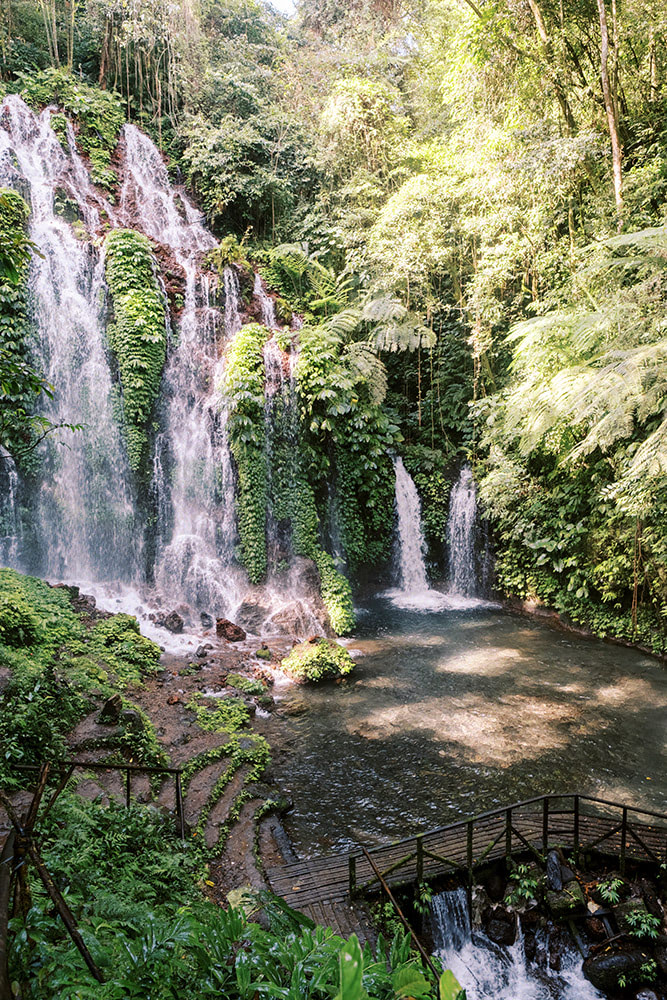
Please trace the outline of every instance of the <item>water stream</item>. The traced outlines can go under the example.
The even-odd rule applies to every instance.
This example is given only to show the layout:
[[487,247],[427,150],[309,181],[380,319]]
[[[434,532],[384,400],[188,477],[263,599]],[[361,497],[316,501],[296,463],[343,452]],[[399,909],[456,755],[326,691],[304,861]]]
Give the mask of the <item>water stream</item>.
[[516,941],[512,946],[504,947],[496,944],[480,931],[471,929],[465,889],[437,894],[431,901],[431,922],[436,953],[467,991],[468,1000],[595,1000],[602,995],[582,976],[580,955],[573,949],[564,955],[557,971],[550,967],[548,941],[543,931],[533,962],[526,961],[523,936],[519,927]]

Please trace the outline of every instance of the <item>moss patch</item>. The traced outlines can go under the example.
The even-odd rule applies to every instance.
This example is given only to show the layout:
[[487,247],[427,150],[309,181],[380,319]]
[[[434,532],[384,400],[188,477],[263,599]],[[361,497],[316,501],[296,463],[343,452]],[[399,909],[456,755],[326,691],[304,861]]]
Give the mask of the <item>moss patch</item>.
[[346,649],[334,641],[325,638],[321,638],[314,642],[306,642],[296,646],[282,662],[281,669],[292,678],[300,682],[316,681],[341,677],[350,674],[354,668],[354,661]]
[[265,578],[267,567],[266,519],[267,495],[267,466],[265,449],[263,348],[267,335],[267,329],[255,323],[245,326],[237,333],[229,349],[222,388],[229,404],[228,430],[231,450],[237,468],[237,503],[239,530],[241,541],[241,560],[252,583],[259,583]]
[[148,238],[132,230],[115,229],[107,236],[104,243],[106,276],[113,306],[113,322],[106,328],[109,344],[117,362],[122,395],[122,408],[129,463],[134,474],[142,472],[146,466],[149,441],[149,421],[158,395],[166,353],[166,302],[157,278],[157,266]]

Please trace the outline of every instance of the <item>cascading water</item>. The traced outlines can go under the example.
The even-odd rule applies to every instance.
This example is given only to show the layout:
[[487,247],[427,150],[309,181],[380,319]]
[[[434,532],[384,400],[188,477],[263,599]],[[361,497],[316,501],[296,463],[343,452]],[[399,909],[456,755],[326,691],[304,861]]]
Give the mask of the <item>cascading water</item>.
[[602,995],[585,979],[581,970],[581,957],[573,950],[564,956],[558,972],[550,968],[548,942],[544,938],[533,962],[527,962],[521,929],[513,946],[504,947],[496,944],[480,931],[471,930],[465,889],[437,894],[431,901],[431,920],[435,952],[442,960],[445,967],[451,970],[467,993],[468,1000],[595,1000]]
[[425,543],[421,526],[421,505],[415,484],[406,469],[401,458],[397,456],[394,460],[396,482],[395,491],[395,498],[398,526],[398,547],[400,590],[406,594],[415,596],[429,592],[429,587],[424,559]]
[[22,527],[18,505],[18,476],[14,462],[8,452],[0,446],[0,564],[16,566],[18,562],[22,537]]
[[[133,125],[124,126],[125,172],[120,209],[131,219],[138,220],[143,231],[170,248],[185,277],[184,305],[178,324],[178,342],[164,373],[166,404],[165,432],[159,444],[167,451],[165,460],[171,469],[171,482],[162,482],[170,490],[168,502],[158,500],[158,509],[171,511],[171,524],[161,524],[155,571],[156,584],[164,594],[221,614],[230,612],[239,599],[238,575],[231,570],[236,542],[233,475],[225,427],[226,421],[219,389],[223,368],[222,344],[240,328],[238,275],[233,267],[226,268],[223,275],[225,295],[224,325],[220,321],[220,310],[212,304],[211,276],[199,268],[201,254],[215,247],[215,240],[201,224],[200,217],[183,194],[172,187],[164,164],[154,144]],[[155,484],[159,497],[160,483]]]
[[277,323],[274,300],[268,295],[264,287],[260,274],[256,272],[255,276],[253,292],[260,304],[262,317],[262,323],[270,330],[274,330],[278,328],[279,324]]
[[449,588],[451,593],[466,597],[474,597],[477,591],[476,554],[477,514],[476,491],[472,471],[469,466],[464,466],[461,470],[458,480],[451,489],[447,534],[449,575]]
[[[62,190],[75,205],[83,226],[92,235],[100,224],[99,195],[93,193],[86,169],[76,151],[72,129],[68,128],[68,152],[63,149],[50,125],[49,109],[36,116],[18,96],[9,96],[2,102],[3,128],[0,132],[0,182],[25,194],[31,204],[30,235],[42,253],[33,257],[30,280],[34,303],[35,347],[45,378],[57,388],[53,400],[45,405],[46,416],[55,424],[81,424],[78,432],[54,431],[41,448],[42,468],[41,488],[31,498],[36,550],[21,555],[25,567],[48,576],[85,579],[134,579],[139,570],[142,532],[132,502],[129,471],[119,428],[113,414],[114,399],[100,312],[104,286],[102,264],[90,242],[77,238],[71,225],[55,213],[56,193]],[[108,205],[107,216],[113,217],[113,208]]]
[[[37,116],[15,95],[3,101],[0,135],[0,182],[23,193],[31,202],[30,234],[43,256],[35,255],[31,272],[36,335],[33,349],[36,363],[57,391],[45,415],[55,424],[82,425],[82,430],[49,435],[41,450],[39,485],[24,499],[14,463],[1,462],[0,557],[12,565],[84,586],[107,605],[141,615],[147,634],[154,634],[144,603],[172,606],[184,601],[197,610],[231,617],[241,605],[256,602],[277,631],[315,633],[323,626],[308,604],[319,599],[297,559],[287,574],[280,556],[281,576],[263,588],[250,588],[235,556],[237,538],[233,470],[226,430],[227,416],[220,391],[226,343],[242,326],[239,272],[235,266],[225,267],[220,285],[203,261],[216,242],[183,192],[172,186],[159,150],[135,126],[125,125],[119,146],[121,189],[118,205],[113,207],[93,186],[68,124],[66,150],[50,126],[50,109]],[[130,474],[118,413],[118,388],[114,385],[106,337],[104,261],[93,239],[102,236],[110,224],[140,230],[152,239],[171,285],[180,283],[183,302],[169,345],[158,405],[150,484],[138,485]],[[293,371],[296,352],[283,353],[273,338],[267,347],[267,424],[271,440],[287,436],[289,462],[296,458],[296,416]],[[264,323],[271,332],[278,328],[274,304],[257,275],[254,287]],[[73,226],[55,210],[65,195],[78,214],[79,226]],[[19,512],[27,505],[30,530],[23,533]]]

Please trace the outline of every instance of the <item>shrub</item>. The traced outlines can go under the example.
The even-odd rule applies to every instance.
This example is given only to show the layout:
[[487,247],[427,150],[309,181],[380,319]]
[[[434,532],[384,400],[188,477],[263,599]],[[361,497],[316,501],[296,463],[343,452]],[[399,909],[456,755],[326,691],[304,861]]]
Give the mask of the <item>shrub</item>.
[[316,642],[306,642],[296,646],[282,662],[281,669],[291,677],[300,682],[317,681],[325,679],[342,677],[351,673],[354,668],[354,662],[348,651],[335,641],[320,637]]
[[38,640],[38,622],[27,603],[19,597],[0,596],[0,642],[12,647],[31,646]]

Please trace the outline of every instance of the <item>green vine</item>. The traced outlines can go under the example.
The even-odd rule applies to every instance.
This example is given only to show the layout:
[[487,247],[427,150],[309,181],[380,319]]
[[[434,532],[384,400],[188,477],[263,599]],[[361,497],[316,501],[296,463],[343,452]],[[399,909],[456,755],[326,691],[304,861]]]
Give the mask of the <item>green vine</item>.
[[259,583],[264,579],[267,569],[266,517],[267,497],[267,466],[265,450],[263,347],[268,333],[264,327],[254,323],[242,327],[230,345],[223,384],[223,390],[229,405],[228,429],[231,450],[237,469],[237,503],[239,530],[241,541],[241,559],[252,583]]
[[107,329],[109,344],[118,364],[122,398],[123,419],[130,467],[135,474],[141,473],[147,459],[149,439],[149,422],[159,391],[161,377],[166,355],[166,303],[156,275],[156,265],[149,241],[145,236],[132,230],[115,229],[105,238],[105,272],[112,300],[114,319]]

